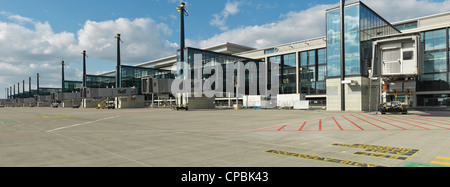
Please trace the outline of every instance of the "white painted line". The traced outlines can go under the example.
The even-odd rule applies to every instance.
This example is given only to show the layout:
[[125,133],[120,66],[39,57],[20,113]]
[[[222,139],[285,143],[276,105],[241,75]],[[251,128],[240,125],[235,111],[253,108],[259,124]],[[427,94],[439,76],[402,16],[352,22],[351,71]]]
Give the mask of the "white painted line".
[[97,122],[111,119],[116,118],[121,116],[114,116],[112,117],[100,119],[93,121],[86,122],[73,125],[64,127],[57,128],[52,130],[46,131],[47,132],[52,132],[64,129],[75,127],[88,124]]

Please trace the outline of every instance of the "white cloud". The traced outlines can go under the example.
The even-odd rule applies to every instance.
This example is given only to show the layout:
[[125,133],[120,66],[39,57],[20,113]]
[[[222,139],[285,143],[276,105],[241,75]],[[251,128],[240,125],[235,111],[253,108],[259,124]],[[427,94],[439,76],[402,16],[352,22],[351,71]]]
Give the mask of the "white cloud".
[[[218,26],[223,26],[225,32],[216,35],[208,39],[195,41],[195,44],[202,48],[208,47],[227,42],[231,42],[257,48],[261,48],[275,45],[318,37],[325,36],[326,9],[338,6],[338,4],[327,4],[323,5],[316,5],[304,10],[297,12],[291,12],[281,16],[281,20],[261,25],[247,26],[228,30],[225,23],[226,19],[218,19],[224,17],[219,15],[215,16],[214,23]],[[362,1],[368,6],[388,21],[393,22],[420,17],[450,11],[450,0],[446,0],[442,2],[437,2],[429,0],[379,0],[375,1]]]
[[223,11],[219,14],[215,14],[214,13],[213,18],[210,22],[210,25],[215,26],[217,26],[220,30],[224,31],[228,30],[228,25],[227,27],[226,22],[229,16],[237,14],[240,10],[239,9],[240,4],[241,6],[241,2],[239,1],[227,1],[227,2]]
[[[27,83],[30,75],[35,81],[36,73],[41,73],[42,86],[46,86],[45,83],[52,84],[60,80],[60,62],[62,58],[69,59],[74,59],[77,55],[76,50],[77,42],[73,33],[66,32],[56,33],[52,30],[51,25],[47,22],[42,23],[26,17],[5,12],[1,12],[0,14],[7,17],[11,21],[0,21],[0,54],[0,70],[3,78],[0,81],[0,87],[5,88],[23,81],[25,79]],[[73,71],[67,70],[67,77],[76,77]]]
[[153,20],[149,18],[138,18],[131,20],[124,18],[118,18],[120,19],[100,22],[91,21],[87,21],[82,29],[78,31],[79,47],[86,50],[91,58],[94,58],[107,61],[116,61],[116,56],[117,44],[113,37],[120,32],[122,41],[121,46],[121,58],[123,62],[128,63],[144,62],[150,60],[174,54],[176,50],[175,45],[164,39],[161,35],[162,34],[167,36],[172,34],[172,30],[164,23],[157,23]]
[[203,48],[226,42],[231,42],[245,45],[258,48],[289,42],[320,36],[325,32],[325,9],[330,7],[330,5],[318,5],[306,10],[298,12],[291,12],[282,16],[282,20],[264,25],[258,25],[242,27],[227,31],[220,34],[216,35],[211,38],[198,42],[198,45]]
[[432,0],[378,0],[376,1],[364,1],[364,3],[376,12],[387,20],[391,22],[401,21],[404,20],[421,17],[450,11],[450,0],[446,0],[442,2],[436,2]]
[[[123,42],[121,46],[122,61],[124,64],[139,63],[175,54],[176,49],[178,45],[170,42],[162,37],[172,35],[172,31],[165,23],[157,23],[153,20],[149,18],[139,18],[132,20],[122,18],[99,22],[87,21],[77,33],[63,32],[55,33],[49,22],[40,22],[33,19],[5,12],[0,12],[0,16],[4,18],[0,20],[0,54],[0,69],[1,73],[0,84],[1,88],[9,87],[19,81],[26,80],[31,76],[34,82],[37,73],[41,73],[41,87],[55,86],[60,87],[61,73],[60,71],[61,67],[60,63],[63,58],[67,65],[65,71],[67,80],[81,80],[80,62],[81,56],[80,52],[84,49],[86,49],[90,58],[106,62],[110,61],[115,62],[116,58],[116,41],[114,37],[117,33],[121,33]],[[35,84],[31,87],[35,90]],[[0,89],[1,94],[4,90]]]

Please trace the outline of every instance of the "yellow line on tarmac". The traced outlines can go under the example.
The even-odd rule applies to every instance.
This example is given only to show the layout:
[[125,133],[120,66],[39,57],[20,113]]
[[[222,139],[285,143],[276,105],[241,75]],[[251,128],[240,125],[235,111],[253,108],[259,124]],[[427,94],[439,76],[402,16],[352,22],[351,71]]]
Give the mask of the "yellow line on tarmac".
[[310,155],[295,153],[288,152],[284,151],[274,150],[273,150],[264,151],[264,152],[278,155],[289,156],[299,158],[314,160],[319,161],[334,163],[339,164],[354,166],[361,167],[388,167],[379,165],[364,163],[352,161],[338,159],[323,157]]
[[434,164],[443,165],[450,166],[450,163],[440,162],[433,161],[429,163]]
[[435,159],[448,160],[450,160],[450,158],[444,157],[436,157]]

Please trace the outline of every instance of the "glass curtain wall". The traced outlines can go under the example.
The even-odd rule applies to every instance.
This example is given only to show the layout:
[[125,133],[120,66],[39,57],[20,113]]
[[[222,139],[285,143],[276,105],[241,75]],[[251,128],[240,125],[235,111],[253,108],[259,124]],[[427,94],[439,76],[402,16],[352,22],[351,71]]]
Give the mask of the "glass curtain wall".
[[166,70],[157,69],[151,68],[138,67],[122,65],[121,68],[121,83],[123,88],[137,87],[139,94],[141,94],[142,80],[142,78],[151,76],[151,77],[155,78],[174,79],[174,75],[172,75],[170,71]]
[[[364,76],[368,76],[367,68],[371,65],[370,61],[372,58],[372,42],[370,41],[372,37],[383,36],[401,32],[361,2],[359,2],[353,5],[345,7],[345,23],[344,27],[345,37],[345,70],[346,76],[359,75]],[[341,72],[340,67],[340,44],[341,40],[340,35],[340,9],[328,11],[326,16],[327,20],[327,64],[328,62],[327,73],[328,77],[339,77]]]
[[64,81],[64,91],[67,93],[80,92],[82,86],[82,82],[78,81]]
[[424,66],[424,75],[419,76],[418,91],[429,91],[450,90],[450,86],[448,78],[448,74],[449,70],[448,61],[449,63],[448,56],[449,48],[448,44],[449,38],[448,33],[448,29],[437,29],[439,30],[426,31],[421,34],[421,40],[425,43]]
[[297,70],[296,59],[296,53],[292,53],[294,54],[290,54],[284,55],[282,57],[282,78],[279,80],[283,80],[282,81],[280,85],[281,90],[280,91],[281,94],[295,94],[297,91],[296,82],[297,84],[297,75],[296,68]]
[[51,95],[51,93],[58,93],[62,91],[62,89],[60,88],[44,88],[40,87],[39,90],[39,95]]
[[104,76],[90,75],[86,75],[86,87],[91,88],[110,88],[115,87],[115,81],[116,83],[115,77],[111,76]]
[[273,73],[275,73],[279,78],[280,92],[278,93],[283,94],[295,94],[297,91],[297,87],[296,85],[297,81],[296,77],[297,75],[296,68],[297,70],[296,59],[296,53],[291,53],[293,54],[288,54],[279,56],[269,57],[268,59],[269,63],[272,63],[279,64],[280,69],[278,70],[273,70],[269,69],[269,76]]
[[[351,6],[345,8],[345,23],[344,27],[345,37],[345,75],[361,75],[360,50],[359,11],[359,4]],[[327,45],[328,75],[330,77],[335,77],[340,76],[341,72],[340,51],[340,45],[341,41],[340,34],[340,10],[339,9],[327,13]]]
[[[213,52],[194,48],[185,48],[185,60],[189,65],[191,69],[191,74],[192,80],[194,75],[194,58],[195,54],[202,54],[202,68],[209,66],[207,65],[215,66],[219,63],[222,67],[223,73],[223,77],[218,79],[223,79],[223,97],[228,97],[226,93],[226,89],[227,81],[226,77],[227,71],[226,64],[234,64],[237,62],[243,62],[245,66],[249,62],[255,62],[257,70],[259,70],[260,61],[252,59],[245,58]],[[258,83],[258,88],[259,86],[259,72],[258,73],[258,77],[250,77],[250,73],[246,70],[245,76],[246,86],[245,91],[248,96],[249,93],[249,84],[251,79],[256,78]],[[211,77],[213,75],[209,74],[203,74],[202,77],[205,80]],[[179,76],[181,71],[180,63],[177,63],[177,70]],[[234,71],[234,76],[237,76],[237,71]],[[215,82],[212,86],[212,89],[215,89]],[[213,70],[211,74],[216,73]],[[259,95],[259,88],[258,90]]]
[[313,50],[302,52],[300,52],[300,83],[301,87],[300,89],[301,93],[308,95],[321,95],[326,94],[326,84],[327,68],[326,53],[326,49],[319,49],[317,50]]

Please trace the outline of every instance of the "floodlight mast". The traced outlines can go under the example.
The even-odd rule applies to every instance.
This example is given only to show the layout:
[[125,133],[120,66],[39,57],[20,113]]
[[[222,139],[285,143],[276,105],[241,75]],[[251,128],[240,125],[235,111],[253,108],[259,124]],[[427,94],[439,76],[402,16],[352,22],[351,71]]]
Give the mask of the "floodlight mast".
[[31,84],[31,77],[29,77],[29,92],[28,97],[31,98],[32,98],[32,92],[31,89],[32,91]]
[[116,77],[116,88],[121,88],[121,63],[120,50],[121,34],[117,34],[115,38],[117,41],[117,60]]
[[184,62],[184,57],[185,39],[185,31],[184,16],[188,16],[189,15],[187,10],[185,8],[186,4],[183,2],[181,2],[179,6],[175,8],[180,12],[180,62]]
[[40,90],[39,81],[39,76],[40,78],[39,73],[37,73],[37,95],[39,95],[39,88]]
[[346,110],[345,101],[345,84],[342,83],[342,81],[345,81],[345,31],[345,15],[344,11],[345,7],[345,0],[340,0],[340,38],[341,36],[340,43],[340,51],[341,71],[341,111],[345,111]]
[[86,87],[86,50],[84,50],[82,51],[83,59],[83,87]]
[[63,60],[61,63],[62,67],[62,89],[61,90],[63,94],[65,90],[65,77],[64,68],[65,64]]

